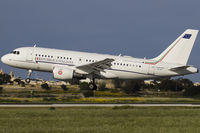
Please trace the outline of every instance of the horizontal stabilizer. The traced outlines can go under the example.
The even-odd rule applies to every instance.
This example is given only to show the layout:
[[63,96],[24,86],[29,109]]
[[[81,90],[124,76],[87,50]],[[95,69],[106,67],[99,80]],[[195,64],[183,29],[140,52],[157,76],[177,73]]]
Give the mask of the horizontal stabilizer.
[[178,71],[187,69],[188,67],[192,67],[190,66],[180,66],[178,67],[171,68],[168,70],[174,71]]

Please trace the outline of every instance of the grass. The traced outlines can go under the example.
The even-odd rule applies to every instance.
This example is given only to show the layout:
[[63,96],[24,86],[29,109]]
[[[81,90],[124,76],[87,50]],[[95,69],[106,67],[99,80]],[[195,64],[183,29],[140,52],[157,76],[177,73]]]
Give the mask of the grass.
[[83,103],[139,103],[144,102],[144,99],[139,97],[129,97],[125,98],[86,98],[74,99],[73,102],[77,102],[78,104],[78,102]]
[[77,98],[76,94],[75,96],[70,95],[66,97],[61,97],[55,96],[57,97],[35,97],[31,98],[29,95],[29,98],[21,97],[0,97],[0,103],[130,103],[128,104],[135,103],[147,103],[145,104],[152,103],[191,103],[198,104],[200,103],[200,99],[190,98],[176,98],[158,97],[121,97],[123,98],[118,97],[118,98],[115,97],[111,98],[113,97],[107,98],[109,97],[103,98],[105,97],[99,98],[101,97],[81,98]]
[[200,108],[173,107],[133,107],[95,108],[96,107],[81,108],[76,108],[0,108],[0,132],[3,133],[69,133],[133,133],[200,133]]

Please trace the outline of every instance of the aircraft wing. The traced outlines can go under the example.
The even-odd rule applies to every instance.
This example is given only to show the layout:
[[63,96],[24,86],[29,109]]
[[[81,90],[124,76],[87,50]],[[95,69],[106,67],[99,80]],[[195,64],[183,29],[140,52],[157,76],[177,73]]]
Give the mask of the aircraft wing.
[[107,58],[106,59],[96,62],[92,63],[79,66],[75,67],[77,68],[88,73],[94,73],[92,72],[97,73],[98,73],[102,71],[104,71],[104,69],[107,69],[111,67],[111,62],[115,61],[113,60],[115,59]]

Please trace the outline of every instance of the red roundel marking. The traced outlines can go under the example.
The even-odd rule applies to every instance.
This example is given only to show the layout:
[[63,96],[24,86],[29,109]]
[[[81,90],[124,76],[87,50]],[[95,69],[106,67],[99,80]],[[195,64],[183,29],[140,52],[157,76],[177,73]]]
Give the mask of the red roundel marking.
[[62,75],[63,72],[61,71],[63,70],[59,70],[58,73],[60,75]]

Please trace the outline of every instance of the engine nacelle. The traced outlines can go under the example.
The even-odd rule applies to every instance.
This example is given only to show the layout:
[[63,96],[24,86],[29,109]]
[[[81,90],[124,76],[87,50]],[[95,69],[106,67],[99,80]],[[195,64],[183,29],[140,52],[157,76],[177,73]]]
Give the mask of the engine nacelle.
[[56,67],[55,67],[53,71],[53,76],[55,79],[62,80],[69,80],[73,79],[74,71],[74,70],[68,68]]

